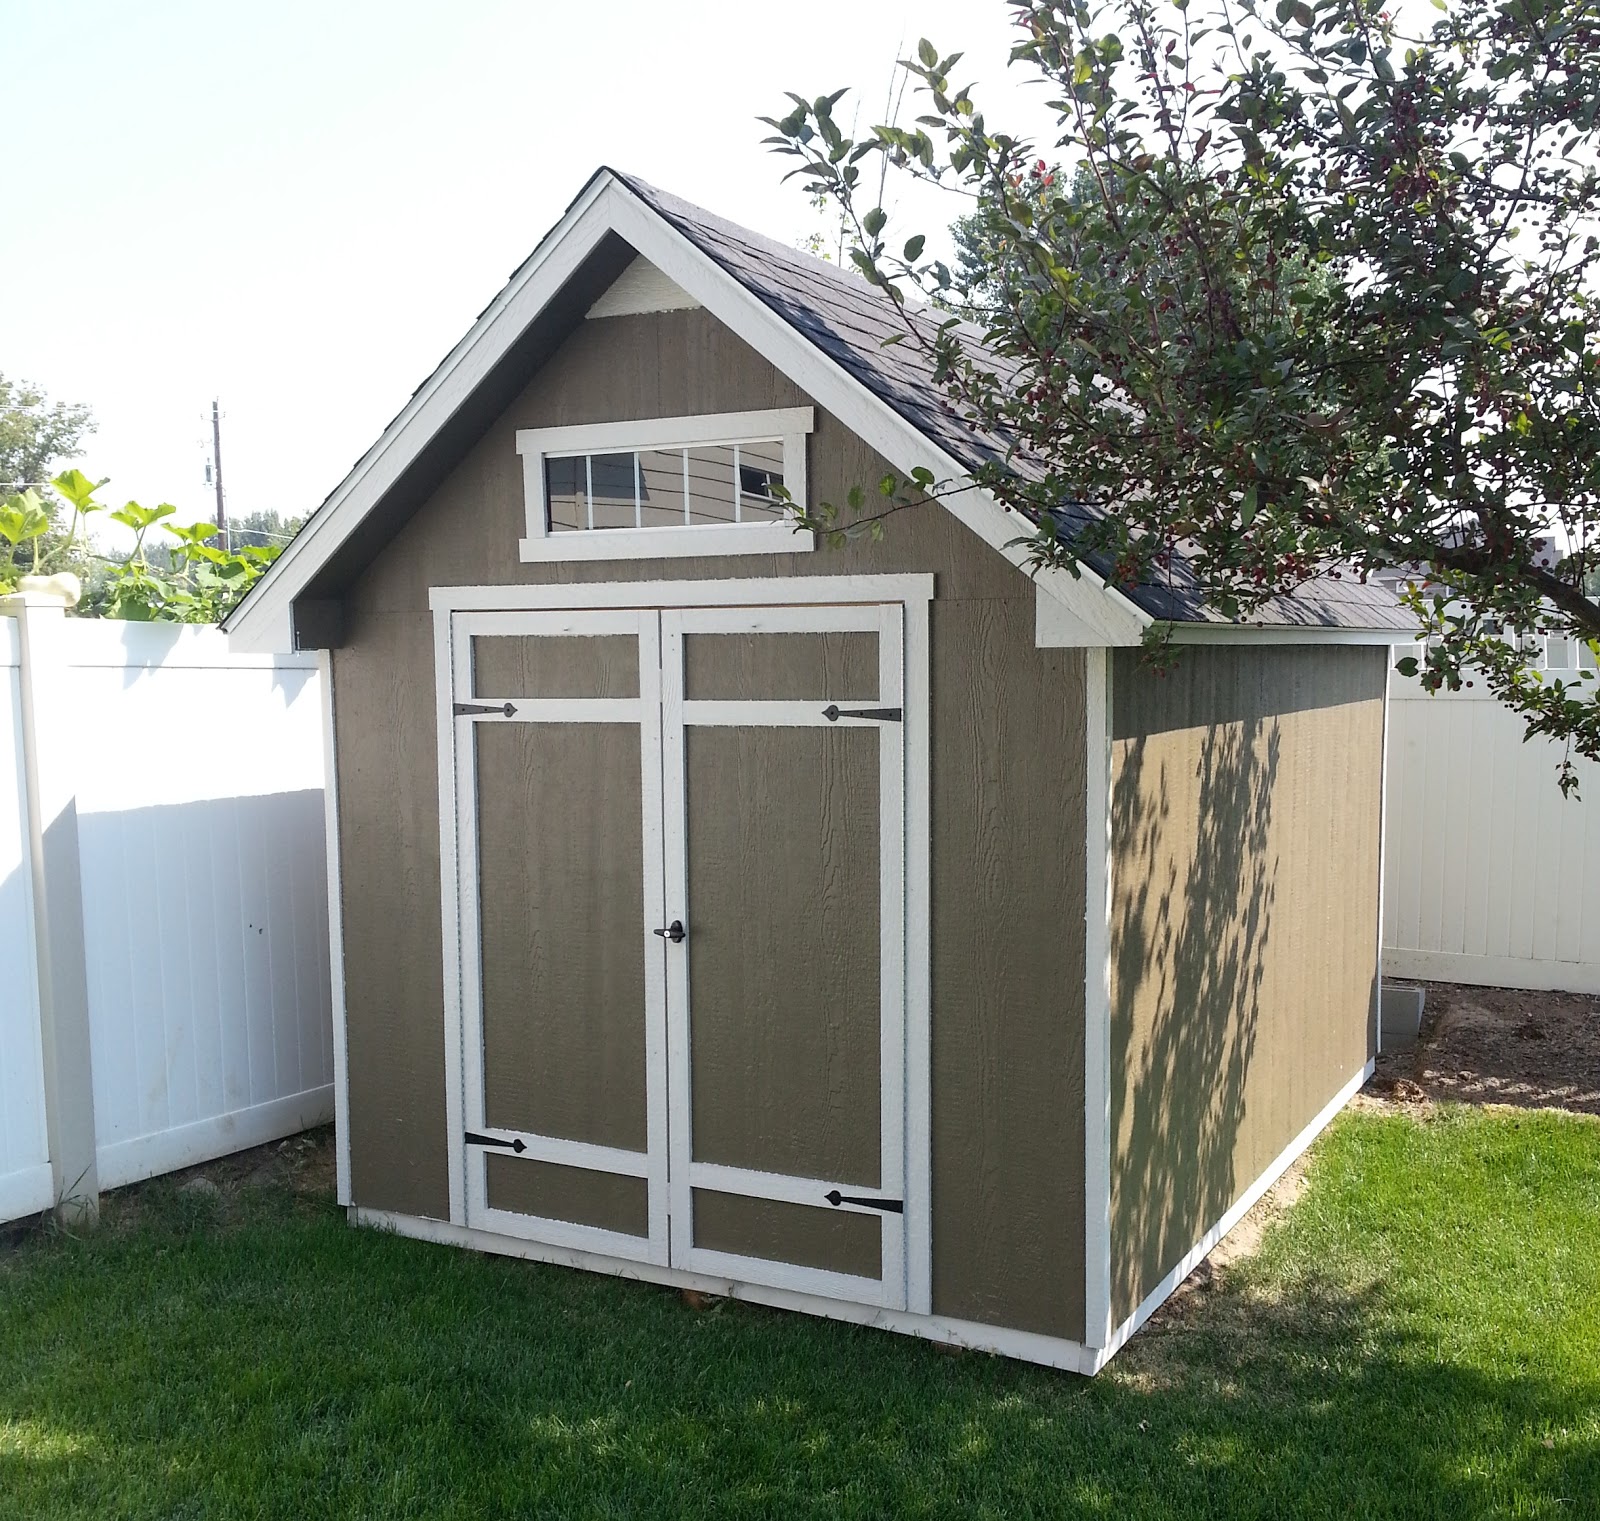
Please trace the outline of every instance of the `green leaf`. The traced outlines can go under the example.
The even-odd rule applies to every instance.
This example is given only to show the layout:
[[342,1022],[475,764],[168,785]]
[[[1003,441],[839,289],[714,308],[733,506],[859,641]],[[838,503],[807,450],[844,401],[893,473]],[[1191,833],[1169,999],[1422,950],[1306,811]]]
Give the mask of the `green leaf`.
[[869,236],[875,238],[881,233],[887,221],[887,213],[880,207],[872,207],[865,215],[863,219],[863,228]]
[[903,257],[907,263],[913,263],[921,256],[925,243],[925,235],[918,234],[909,239],[904,246]]
[[939,56],[936,48],[928,39],[924,38],[919,40],[917,52],[919,60],[926,69],[933,70],[938,66]]

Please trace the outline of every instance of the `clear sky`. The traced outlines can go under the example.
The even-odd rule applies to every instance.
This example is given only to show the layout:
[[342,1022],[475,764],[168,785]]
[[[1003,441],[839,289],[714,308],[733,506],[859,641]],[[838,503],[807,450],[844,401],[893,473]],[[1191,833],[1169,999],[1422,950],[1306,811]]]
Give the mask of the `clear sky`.
[[[230,513],[309,511],[330,491],[558,217],[595,167],[607,162],[787,242],[822,226],[796,186],[779,184],[785,165],[761,146],[757,114],[781,114],[785,88],[811,95],[848,85],[864,87],[863,125],[881,119],[898,46],[926,33],[945,51],[963,48],[989,114],[1043,122],[1037,90],[1004,66],[1012,30],[1004,0],[819,0],[805,6],[625,0],[429,3],[281,0],[259,5],[173,0],[0,0],[0,50],[6,81],[8,233],[0,250],[0,372],[92,406],[99,425],[81,467],[112,480],[106,498],[175,502],[184,521],[212,513],[203,477],[212,395],[223,401],[223,469]],[[958,207],[936,206],[922,216],[943,221]]]

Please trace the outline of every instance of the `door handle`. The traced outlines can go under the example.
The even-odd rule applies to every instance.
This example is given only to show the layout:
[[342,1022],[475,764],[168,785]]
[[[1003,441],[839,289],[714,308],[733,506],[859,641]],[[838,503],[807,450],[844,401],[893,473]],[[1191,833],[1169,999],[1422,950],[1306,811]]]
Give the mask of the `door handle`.
[[686,932],[681,920],[675,920],[666,928],[658,928],[653,931],[654,934],[675,944],[682,942],[686,937]]

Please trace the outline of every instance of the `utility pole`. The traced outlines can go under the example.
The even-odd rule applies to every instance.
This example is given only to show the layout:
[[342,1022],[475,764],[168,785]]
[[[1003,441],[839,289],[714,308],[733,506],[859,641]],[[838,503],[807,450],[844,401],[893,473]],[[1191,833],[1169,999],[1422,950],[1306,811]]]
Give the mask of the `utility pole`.
[[218,400],[213,398],[212,417],[214,482],[216,505],[216,521],[219,537],[225,550],[229,549],[228,534],[220,456],[220,414]]

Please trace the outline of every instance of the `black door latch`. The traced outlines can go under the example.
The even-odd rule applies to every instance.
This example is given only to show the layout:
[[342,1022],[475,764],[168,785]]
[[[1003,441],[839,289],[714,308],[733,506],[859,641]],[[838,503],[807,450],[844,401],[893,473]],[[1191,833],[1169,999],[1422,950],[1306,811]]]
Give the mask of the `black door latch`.
[[666,928],[658,928],[653,931],[654,934],[675,944],[682,942],[686,937],[686,932],[681,920],[675,920]]

